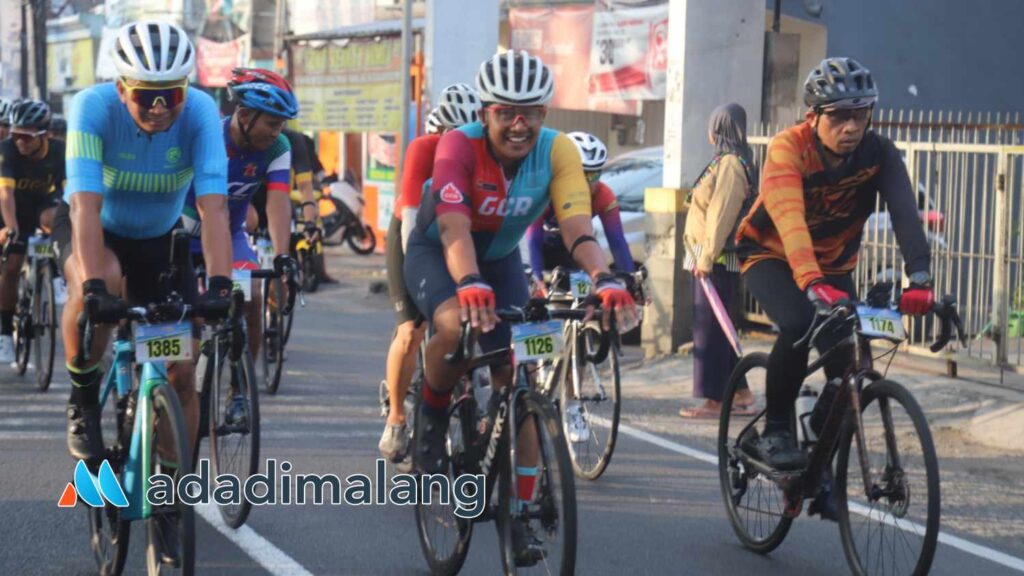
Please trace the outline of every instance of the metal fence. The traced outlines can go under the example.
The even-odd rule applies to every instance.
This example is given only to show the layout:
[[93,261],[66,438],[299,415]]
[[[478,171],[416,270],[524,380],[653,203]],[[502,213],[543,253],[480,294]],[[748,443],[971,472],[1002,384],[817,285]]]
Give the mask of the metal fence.
[[[930,112],[876,111],[873,129],[893,140],[902,152],[918,198],[919,209],[932,252],[936,293],[956,296],[970,340],[957,353],[1015,370],[1024,367],[1024,232],[1024,128],[1019,115]],[[866,225],[855,280],[861,296],[878,281],[892,280],[899,284],[905,281],[901,257],[885,207],[880,203]],[[910,347],[924,349],[934,340],[939,327],[932,317],[907,320]],[[760,167],[771,135],[782,127],[760,126],[749,139]],[[744,305],[748,320],[768,322],[749,296]]]

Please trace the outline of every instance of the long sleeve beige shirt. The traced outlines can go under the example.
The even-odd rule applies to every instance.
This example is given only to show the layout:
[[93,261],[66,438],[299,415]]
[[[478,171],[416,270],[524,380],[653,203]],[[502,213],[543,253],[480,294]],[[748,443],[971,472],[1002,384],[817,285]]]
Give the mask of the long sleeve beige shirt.
[[750,192],[744,168],[737,156],[729,154],[721,157],[715,166],[711,167],[706,175],[702,178],[693,192],[685,227],[684,240],[694,261],[695,268],[706,273],[710,273],[715,262],[721,254],[726,245],[729,234],[733,231],[746,197]]

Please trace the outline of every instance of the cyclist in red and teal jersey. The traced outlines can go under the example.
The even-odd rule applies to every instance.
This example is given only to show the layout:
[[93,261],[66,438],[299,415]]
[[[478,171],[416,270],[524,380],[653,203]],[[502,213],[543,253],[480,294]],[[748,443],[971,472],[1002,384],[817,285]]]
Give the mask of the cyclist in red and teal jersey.
[[[268,228],[275,255],[273,268],[283,275],[294,269],[294,262],[289,253],[291,215],[290,186],[291,152],[289,141],[281,132],[286,121],[297,117],[299,110],[298,102],[288,82],[281,76],[268,70],[236,68],[228,84],[229,94],[237,105],[232,115],[222,121],[224,141],[228,159],[228,202],[234,270],[253,270],[259,268],[259,259],[249,240],[245,225],[252,197],[261,186],[266,186]],[[252,280],[251,297],[247,305],[249,349],[255,357],[258,353],[262,337],[260,320],[262,296],[260,281]],[[202,235],[201,219],[196,207],[195,189],[189,192],[182,214],[183,223],[193,236],[191,247],[195,262],[200,264],[205,239]],[[229,421],[244,413],[244,399],[237,396],[226,414]]]
[[378,447],[385,458],[396,460],[403,458],[407,451],[409,435],[405,423],[404,401],[416,366],[416,355],[425,332],[425,325],[406,287],[404,272],[405,247],[414,227],[425,184],[431,177],[437,146],[444,132],[476,121],[480,105],[479,97],[471,87],[465,84],[454,84],[441,91],[439,106],[431,114],[439,127],[437,133],[424,135],[412,141],[405,154],[399,196],[396,200],[386,242],[388,286],[396,318],[396,331],[388,353],[386,376],[390,406],[386,426]]
[[[477,90],[484,105],[478,121],[447,133],[439,140],[429,192],[425,195],[409,242],[405,264],[406,283],[420,312],[431,321],[436,334],[428,341],[421,410],[416,419],[414,466],[425,473],[439,473],[448,469],[445,441],[448,424],[447,412],[453,387],[466,371],[467,363],[451,367],[442,356],[458,347],[461,323],[465,320],[482,333],[478,341],[485,352],[510,346],[510,327],[497,323],[495,308],[524,304],[530,297],[517,246],[530,225],[553,203],[564,241],[577,262],[595,281],[596,299],[624,325],[635,323],[636,309],[627,288],[609,273],[591,226],[589,190],[576,147],[566,135],[542,126],[553,91],[553,73],[539,59],[523,51],[498,54],[482,64],[477,77]],[[519,497],[525,504],[531,501],[536,480],[537,438],[527,424],[517,446],[524,467],[517,471]],[[530,565],[539,561],[536,543],[528,525],[518,522],[512,532],[517,565]],[[509,368],[494,373],[496,387],[503,388],[512,379]]]

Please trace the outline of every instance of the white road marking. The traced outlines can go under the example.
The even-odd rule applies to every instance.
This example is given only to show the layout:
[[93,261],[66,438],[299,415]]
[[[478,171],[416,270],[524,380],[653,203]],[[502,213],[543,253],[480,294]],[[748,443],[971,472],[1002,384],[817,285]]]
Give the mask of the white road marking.
[[[940,531],[938,541],[961,551],[990,561],[1024,573],[1024,559],[1019,558],[973,542]],[[626,435],[682,455],[713,465],[717,466],[718,462],[717,456],[704,451],[688,447],[625,424],[619,424],[619,432]],[[919,534],[924,532],[924,527],[915,523],[905,522],[896,523],[888,518],[885,523],[906,531]],[[860,515],[867,516],[871,515],[871,509],[856,503],[849,503],[850,511]],[[607,426],[611,424],[603,418],[591,416],[594,422]]]
[[211,504],[195,505],[196,512],[219,532],[245,552],[270,573],[282,576],[312,576],[312,574],[296,561],[248,526],[244,525],[237,529],[232,529],[225,524],[216,507]]

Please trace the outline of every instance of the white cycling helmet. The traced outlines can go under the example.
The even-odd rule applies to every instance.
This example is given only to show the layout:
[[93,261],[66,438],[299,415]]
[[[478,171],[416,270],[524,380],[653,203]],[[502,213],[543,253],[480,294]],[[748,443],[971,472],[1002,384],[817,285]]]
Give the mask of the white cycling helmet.
[[545,105],[552,99],[554,86],[553,75],[548,67],[538,58],[522,50],[518,52],[510,50],[494,56],[481,65],[476,80],[477,91],[483,102],[511,105]]
[[481,101],[475,90],[466,84],[461,83],[447,86],[440,95],[440,102],[436,110],[440,119],[448,129],[454,129],[477,120],[477,113],[481,106]]
[[183,29],[171,23],[156,21],[143,21],[126,24],[119,29],[112,51],[114,63],[118,73],[121,77],[142,81],[155,82],[185,79],[192,73],[195,63],[195,49]]
[[435,108],[429,112],[425,121],[425,134],[439,134],[445,130],[444,124],[438,114],[438,108]]
[[585,171],[596,171],[603,168],[608,158],[608,152],[604,143],[594,135],[584,132],[573,132],[566,134],[576,146],[581,157],[583,167]]

